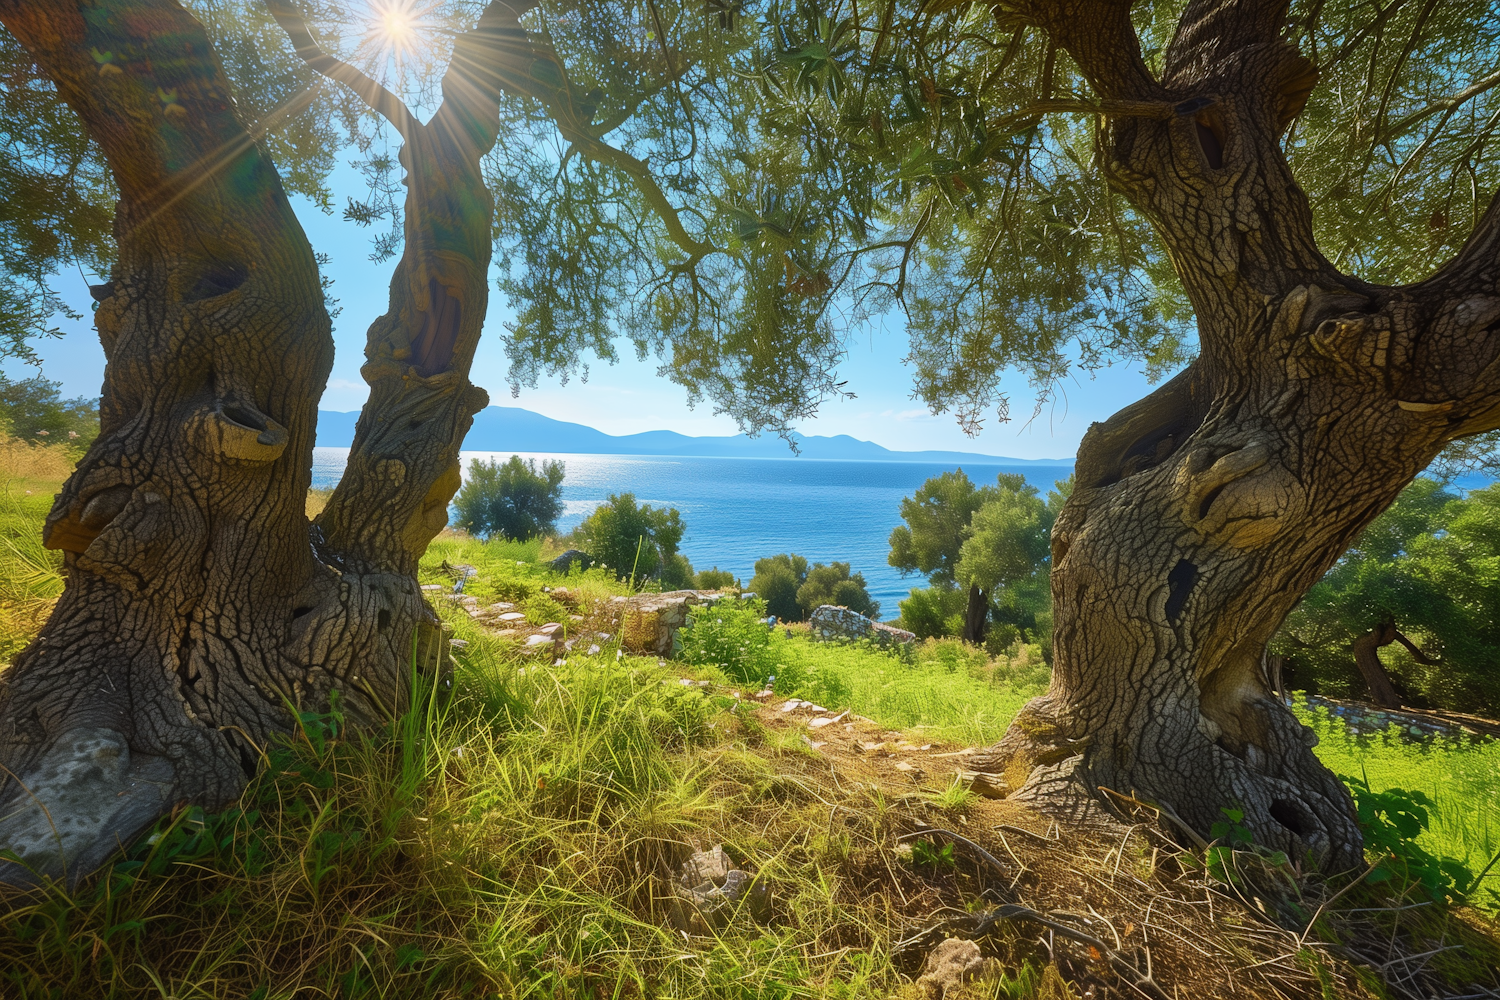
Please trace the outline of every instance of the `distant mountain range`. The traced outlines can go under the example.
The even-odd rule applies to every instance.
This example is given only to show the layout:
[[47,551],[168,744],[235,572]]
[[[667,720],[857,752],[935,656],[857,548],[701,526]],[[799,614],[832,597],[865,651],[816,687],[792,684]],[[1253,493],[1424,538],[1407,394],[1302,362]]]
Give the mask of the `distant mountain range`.
[[[584,425],[560,421],[520,408],[491,406],[478,413],[464,443],[465,451],[526,452],[689,457],[794,458],[786,443],[772,434],[753,439],[744,435],[695,437],[664,430],[617,436]],[[894,451],[847,435],[827,436],[806,436],[794,435],[803,457],[810,459],[945,463],[1020,466],[1072,466],[1073,458],[1032,460],[951,451]],[[352,443],[358,412],[319,411],[316,444],[325,447],[349,447]]]

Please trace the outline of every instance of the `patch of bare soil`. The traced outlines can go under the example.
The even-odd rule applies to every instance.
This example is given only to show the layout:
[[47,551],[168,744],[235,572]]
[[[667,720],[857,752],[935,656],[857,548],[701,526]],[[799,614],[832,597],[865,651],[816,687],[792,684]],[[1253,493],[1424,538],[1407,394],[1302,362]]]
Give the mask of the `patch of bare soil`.
[[[968,793],[964,761],[974,748],[926,742],[847,713],[841,715],[808,703],[770,699],[752,708],[753,719],[782,742],[804,745],[807,776],[817,774],[833,815],[846,808],[840,800],[872,798],[889,804],[888,836],[911,851],[902,864],[873,863],[853,880],[897,898],[906,923],[899,938],[888,943],[894,959],[927,996],[996,995],[981,979],[967,985],[923,974],[944,940],[967,938],[1006,969],[1055,969],[1074,996],[1171,998],[1500,997],[1500,929],[1477,911],[1442,907],[1416,894],[1392,895],[1388,887],[1368,887],[1358,876],[1328,877],[1246,851],[1233,852],[1211,873],[1200,844],[1188,850],[1161,832],[1158,817],[1142,804],[1119,803],[1137,819],[1107,830],[1072,830],[1018,803]],[[846,814],[851,827],[866,824]]]

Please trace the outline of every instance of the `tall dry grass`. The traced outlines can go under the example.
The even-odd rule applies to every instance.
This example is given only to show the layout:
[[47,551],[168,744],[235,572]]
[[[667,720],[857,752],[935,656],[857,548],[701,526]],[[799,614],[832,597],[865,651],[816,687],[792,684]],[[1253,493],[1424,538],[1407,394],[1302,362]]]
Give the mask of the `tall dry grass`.
[[77,462],[77,455],[70,447],[60,444],[33,444],[17,438],[3,437],[0,441],[0,479],[16,479],[61,481],[71,474]]

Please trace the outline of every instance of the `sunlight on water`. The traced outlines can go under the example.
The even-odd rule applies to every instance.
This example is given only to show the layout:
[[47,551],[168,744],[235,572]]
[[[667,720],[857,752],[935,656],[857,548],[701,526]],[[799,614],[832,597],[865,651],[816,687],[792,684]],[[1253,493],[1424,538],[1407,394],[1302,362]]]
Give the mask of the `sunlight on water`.
[[[814,562],[847,561],[867,578],[872,596],[881,603],[883,618],[898,614],[897,602],[923,581],[917,577],[904,579],[886,563],[890,530],[900,523],[899,503],[926,479],[953,466],[921,463],[672,457],[645,457],[523,453],[522,458],[559,459],[568,466],[560,531],[570,531],[611,493],[633,492],[640,502],[677,507],[688,527],[680,549],[697,569],[726,568],[748,583],[755,559],[790,550]],[[973,465],[964,469],[977,484],[991,484],[998,472],[1020,472],[1045,495],[1055,481],[1071,473],[1071,466],[1025,466]],[[316,448],[314,454],[314,487],[334,486],[346,460],[347,448]],[[505,460],[509,452],[463,452],[465,470],[471,458]]]

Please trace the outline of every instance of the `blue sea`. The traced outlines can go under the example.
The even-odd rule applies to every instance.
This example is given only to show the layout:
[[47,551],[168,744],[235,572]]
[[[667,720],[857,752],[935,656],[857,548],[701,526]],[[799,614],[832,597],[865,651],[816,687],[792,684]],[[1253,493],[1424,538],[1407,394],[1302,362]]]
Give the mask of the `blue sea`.
[[[956,466],[926,463],[633,456],[526,453],[522,458],[555,459],[566,463],[565,510],[558,529],[569,532],[612,493],[633,493],[641,503],[678,508],[687,527],[680,550],[698,570],[716,567],[730,571],[748,584],[756,559],[782,552],[802,554],[811,562],[849,561],[852,570],[863,573],[884,618],[900,613],[896,603],[924,581],[919,577],[904,578],[887,564],[889,534],[901,522],[898,505],[927,479]],[[1071,472],[1071,465],[1017,466],[973,464],[963,468],[974,482],[988,485],[1001,472],[1020,473],[1043,493]],[[314,452],[314,487],[335,485],[348,456],[345,448],[317,448]],[[463,452],[465,471],[471,458],[505,460],[510,452]]]

